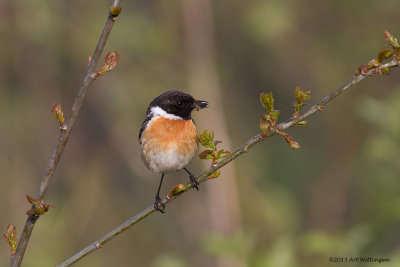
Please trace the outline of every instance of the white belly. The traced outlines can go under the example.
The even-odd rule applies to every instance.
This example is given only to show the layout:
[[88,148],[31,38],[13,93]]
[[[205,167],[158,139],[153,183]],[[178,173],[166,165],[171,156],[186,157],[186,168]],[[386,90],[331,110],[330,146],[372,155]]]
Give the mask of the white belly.
[[191,161],[195,155],[195,154],[188,155],[184,155],[177,153],[175,149],[171,148],[170,150],[162,151],[154,151],[147,153],[146,158],[142,153],[142,157],[148,168],[156,172],[160,173],[164,173],[173,172],[181,169],[188,165]]

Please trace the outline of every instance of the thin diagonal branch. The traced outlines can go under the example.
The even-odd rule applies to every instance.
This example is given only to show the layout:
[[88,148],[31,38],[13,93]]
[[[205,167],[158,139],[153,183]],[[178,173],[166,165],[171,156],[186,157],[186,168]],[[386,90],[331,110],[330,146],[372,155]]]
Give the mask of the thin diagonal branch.
[[[371,76],[377,73],[377,68],[374,68],[363,74],[359,74],[353,77],[346,82],[330,94],[324,98],[318,103],[314,105],[294,119],[291,119],[283,123],[280,123],[277,127],[282,130],[289,128],[301,121],[312,114],[323,109],[325,105],[349,88],[350,86],[354,85],[367,77]],[[386,68],[391,68],[399,66],[399,61],[394,59],[384,64],[382,64],[381,69]]]
[[[72,107],[72,113],[65,130],[61,130],[56,146],[51,157],[47,168],[42,180],[38,191],[36,195],[36,200],[42,200],[46,193],[53,178],[56,169],[72,130],[88,90],[89,86],[93,80],[93,75],[95,71],[116,17],[115,15],[109,14],[105,25],[95,50],[87,67],[87,69],[78,93]],[[10,266],[15,267],[20,266],[33,229],[38,217],[36,216],[29,216],[26,222],[23,230],[21,234],[16,252],[12,257]],[[112,6],[115,7],[119,6],[120,0],[114,0]]]
[[[267,136],[265,136],[261,133],[254,136],[227,157],[221,160],[202,174],[195,178],[199,184],[200,183],[207,181],[209,176],[229,163],[241,155],[248,152],[251,147],[280,131],[287,129],[318,111],[322,111],[324,106],[332,100],[341,94],[351,86],[356,84],[362,80],[377,73],[377,68],[372,68],[368,72],[361,74],[361,73],[353,77],[337,89],[316,104],[312,106],[304,112],[294,118],[288,120],[275,126],[270,128]],[[100,238],[78,253],[58,266],[59,267],[65,267],[70,266],[89,254],[103,246],[104,244],[142,220],[151,214],[155,211],[153,205],[151,205],[104,236]],[[191,184],[187,184],[184,190],[179,193],[178,195],[165,197],[162,202],[166,204],[172,201],[187,191],[191,189]],[[383,65],[380,68],[390,68],[399,66],[399,62],[394,59]]]

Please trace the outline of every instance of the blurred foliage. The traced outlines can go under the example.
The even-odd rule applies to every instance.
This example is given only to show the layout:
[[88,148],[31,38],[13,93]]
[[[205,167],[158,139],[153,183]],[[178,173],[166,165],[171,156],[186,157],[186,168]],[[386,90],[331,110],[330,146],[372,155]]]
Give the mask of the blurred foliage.
[[[312,116],[306,126],[287,131],[303,146],[300,150],[293,151],[278,137],[272,137],[235,161],[240,209],[237,229],[228,232],[212,228],[208,188],[229,178],[224,177],[202,184],[199,192],[191,192],[171,203],[167,213],[151,216],[80,262],[75,266],[330,266],[329,257],[388,257],[391,261],[384,266],[399,266],[400,262],[400,122],[399,69],[394,69],[388,77],[368,78],[328,105],[325,111]],[[34,230],[24,261],[24,266],[54,266],[152,203],[159,177],[144,167],[138,154],[138,134],[148,103],[156,96],[168,89],[190,90],[185,38],[184,1],[136,1],[122,1],[122,12],[113,28],[105,53],[116,49],[120,55],[120,63],[116,69],[99,77],[93,84],[46,197],[55,207],[40,218]],[[313,97],[309,102],[317,101],[344,82],[363,64],[374,58],[385,43],[383,28],[399,38],[398,0],[330,1],[220,0],[210,2],[212,13],[209,30],[214,37],[215,61],[223,102],[218,103],[204,95],[194,96],[208,101],[211,107],[193,116],[213,120],[213,106],[223,106],[232,146],[223,148],[232,151],[259,131],[259,119],[263,111],[258,102],[260,91],[273,91],[275,108],[281,110],[280,121],[293,115],[293,92],[297,86],[311,90]],[[59,127],[50,109],[56,101],[62,104],[65,118],[69,119],[71,106],[84,74],[85,68],[103,27],[111,1],[68,1],[3,1],[0,5],[0,40],[0,164],[1,228],[4,234],[9,223],[15,224],[19,237],[29,207],[25,194],[34,195],[58,137]],[[176,184],[188,181],[183,172],[166,178],[165,194]],[[4,240],[0,245],[0,266],[8,266],[10,249]],[[203,168],[196,158],[190,167],[193,173],[200,173]],[[206,125],[197,125],[199,131],[210,128]]]

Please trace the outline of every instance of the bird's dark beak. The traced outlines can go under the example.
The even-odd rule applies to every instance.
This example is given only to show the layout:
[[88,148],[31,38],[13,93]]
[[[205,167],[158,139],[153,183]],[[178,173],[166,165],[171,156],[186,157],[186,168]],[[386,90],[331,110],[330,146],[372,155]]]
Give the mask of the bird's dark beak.
[[206,101],[199,100],[195,100],[195,103],[194,104],[197,111],[199,111],[201,109],[208,107],[208,102]]

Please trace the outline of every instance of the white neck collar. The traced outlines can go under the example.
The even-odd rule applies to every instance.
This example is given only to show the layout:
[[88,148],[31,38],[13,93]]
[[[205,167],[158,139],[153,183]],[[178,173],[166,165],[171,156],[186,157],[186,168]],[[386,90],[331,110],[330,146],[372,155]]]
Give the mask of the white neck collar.
[[161,108],[157,106],[153,107],[152,106],[150,114],[154,117],[160,116],[169,119],[180,120],[184,120],[179,116],[177,116],[173,114],[168,113],[164,110]]

